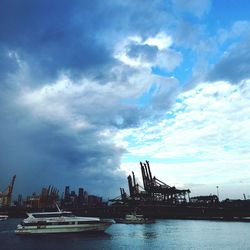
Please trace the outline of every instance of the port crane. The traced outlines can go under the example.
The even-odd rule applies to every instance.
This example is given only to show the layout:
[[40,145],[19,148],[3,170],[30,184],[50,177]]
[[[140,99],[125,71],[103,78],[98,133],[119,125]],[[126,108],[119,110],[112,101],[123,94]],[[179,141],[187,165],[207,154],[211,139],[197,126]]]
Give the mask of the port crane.
[[16,176],[15,174],[12,178],[12,180],[7,188],[2,192],[0,192],[0,208],[1,206],[4,207],[10,207],[11,205],[12,194],[15,181],[16,177]]
[[143,181],[144,187],[144,189],[147,193],[150,200],[155,201],[159,200],[160,201],[167,201],[173,203],[186,201],[186,195],[190,193],[190,189],[177,189],[176,187],[168,185],[154,176],[153,178],[151,172],[150,168],[149,161],[147,161],[144,163],[140,162]]
[[[121,196],[120,194],[121,201],[125,202],[136,201],[145,203],[155,203],[159,202],[162,203],[175,204],[185,202],[187,201],[186,195],[189,201],[189,197],[190,189],[178,189],[165,183],[154,176],[153,178],[149,163],[149,161],[145,161],[145,163],[140,162],[143,186],[136,182],[136,180],[134,172],[127,177],[129,190],[129,196],[122,187],[120,190]],[[110,201],[119,201],[118,197]]]

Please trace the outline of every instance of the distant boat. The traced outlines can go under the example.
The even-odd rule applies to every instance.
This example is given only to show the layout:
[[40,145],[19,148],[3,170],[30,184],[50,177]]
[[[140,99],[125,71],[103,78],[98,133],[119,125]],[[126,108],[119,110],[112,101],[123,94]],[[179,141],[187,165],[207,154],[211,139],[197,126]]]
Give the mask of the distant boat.
[[28,218],[24,219],[21,223],[17,225],[17,229],[15,231],[16,234],[37,234],[60,233],[71,233],[75,232],[98,231],[104,231],[110,226],[115,223],[114,220],[108,219],[102,219],[94,217],[78,217],[72,214],[72,212],[64,211],[59,210],[58,212],[50,212],[32,213],[28,213]]
[[0,221],[3,220],[4,220],[8,219],[8,215],[0,215]]
[[126,218],[119,218],[115,219],[116,224],[117,223],[130,224],[145,224],[154,223],[154,220],[147,218],[146,219],[143,215],[139,215],[135,213],[131,213],[133,214],[128,214],[124,217]]

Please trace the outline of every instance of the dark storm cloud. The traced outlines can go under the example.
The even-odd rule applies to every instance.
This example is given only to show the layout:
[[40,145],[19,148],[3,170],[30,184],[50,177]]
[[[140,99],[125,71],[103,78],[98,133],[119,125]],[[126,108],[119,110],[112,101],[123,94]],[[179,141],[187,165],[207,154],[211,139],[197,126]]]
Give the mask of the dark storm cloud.
[[14,54],[10,52],[5,48],[0,45],[0,80],[2,84],[6,79],[7,75],[12,73],[18,70],[19,67]]
[[[126,128],[138,126],[142,120],[150,116],[150,111],[126,102],[127,97],[137,98],[143,90],[141,72],[123,64],[113,57],[114,45],[128,36],[138,34],[143,38],[156,35],[166,25],[166,21],[172,18],[167,12],[163,1],[150,1],[146,4],[142,1],[83,1],[15,0],[2,0],[0,5],[0,140],[2,147],[0,151],[0,183],[7,183],[13,174],[17,174],[15,193],[39,191],[42,186],[55,185],[61,188],[65,185],[86,187],[91,192],[99,193],[103,195],[116,194],[126,181],[124,174],[118,171],[124,150],[113,142],[114,131],[109,137],[103,137],[102,132],[106,130],[115,131]],[[42,103],[38,101],[43,98],[41,92],[44,86],[54,86],[62,73],[74,82],[73,90],[84,77],[96,82],[99,87],[89,84],[84,90],[80,90],[69,97],[63,91],[56,93],[54,97],[49,96],[49,90],[44,91],[48,96]],[[130,48],[130,56],[143,56],[147,61],[155,57],[156,48],[145,46]],[[27,91],[36,100],[25,107],[22,102]],[[86,128],[76,129],[71,126],[77,119],[86,121]],[[113,86],[104,92],[101,87],[113,81]],[[167,104],[167,96],[160,90],[160,95]],[[65,112],[59,112],[63,106],[67,107]],[[137,86],[138,90],[131,94],[131,90]],[[39,91],[39,96],[33,95],[33,91]]]
[[[112,63],[111,50],[115,38],[119,37],[119,31],[121,30],[123,35],[129,32],[140,31],[145,31],[144,34],[149,33],[149,30],[154,33],[158,32],[160,20],[152,15],[151,10],[160,10],[160,1],[148,4],[153,8],[150,10],[139,1],[128,1],[125,3],[121,3],[114,1],[74,1],[55,1],[41,0],[37,1],[27,0],[21,1],[9,0],[1,1],[0,8],[0,14],[1,18],[0,27],[0,43],[6,46],[6,48],[17,52],[20,58],[32,66],[32,73],[36,80],[43,78],[56,77],[60,71],[66,71],[74,76],[87,72],[93,74],[93,70],[103,69],[106,64]],[[159,11],[158,15],[163,15],[164,12]],[[156,22],[158,27],[154,27]]]
[[208,75],[208,79],[212,81],[215,80],[227,80],[231,82],[236,84],[242,80],[247,78],[250,77],[250,39],[248,38],[245,42],[241,43],[234,47],[226,53],[222,59],[216,64],[212,70]]
[[32,72],[36,80],[42,77],[45,81],[47,77],[54,77],[62,70],[67,70],[73,74],[79,74],[94,67],[100,67],[111,60],[107,47],[103,46],[96,36],[102,25],[102,21],[97,18],[98,14],[98,3],[90,1],[84,4],[79,1],[70,2],[66,1],[33,1],[26,0],[22,1],[2,1],[0,8],[0,14],[1,18],[0,27],[0,42],[10,50],[16,51],[22,60],[26,61],[30,65],[32,65]]
[[[88,129],[80,132],[70,130],[63,124],[47,121],[43,119],[36,118],[16,107],[9,104],[10,105],[2,105],[1,113],[0,134],[1,142],[3,146],[0,155],[1,174],[0,179],[1,187],[12,175],[17,174],[16,189],[16,193],[19,190],[26,193],[37,191],[42,187],[51,184],[55,185],[62,190],[64,185],[79,186],[83,186],[91,192],[97,192],[102,195],[115,194],[117,190],[111,190],[122,185],[124,180],[121,174],[114,174],[113,172],[120,164],[120,158],[124,150],[116,146],[108,140],[103,140],[99,134],[98,128]],[[101,179],[103,180],[101,186],[97,186]]]

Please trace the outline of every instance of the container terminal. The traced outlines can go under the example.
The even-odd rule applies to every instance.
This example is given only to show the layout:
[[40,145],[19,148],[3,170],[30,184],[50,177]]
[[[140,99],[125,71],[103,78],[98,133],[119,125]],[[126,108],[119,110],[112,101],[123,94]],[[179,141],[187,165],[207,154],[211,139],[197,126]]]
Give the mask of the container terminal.
[[244,194],[244,199],[233,200],[229,199],[219,201],[218,195],[199,196],[191,197],[191,191],[188,189],[179,189],[173,186],[167,184],[152,175],[151,169],[148,161],[140,162],[143,186],[139,185],[133,172],[127,177],[129,193],[126,193],[124,188],[120,188],[120,195],[117,197],[106,202],[103,202],[101,197],[90,195],[82,188],[78,189],[78,196],[75,191],[70,191],[70,187],[66,185],[63,197],[59,198],[59,190],[52,186],[43,189],[39,195],[34,194],[22,202],[22,198],[18,195],[18,199],[11,207],[11,200],[13,187],[16,176],[15,175],[5,192],[0,193],[0,212],[4,213],[8,213],[10,217],[23,217],[27,211],[54,211],[56,202],[60,204],[61,208],[73,211],[76,215],[95,216],[105,218],[120,218],[131,212],[136,212],[149,218],[158,219],[162,218],[167,219],[196,219],[238,221],[243,221],[250,222],[250,201]]

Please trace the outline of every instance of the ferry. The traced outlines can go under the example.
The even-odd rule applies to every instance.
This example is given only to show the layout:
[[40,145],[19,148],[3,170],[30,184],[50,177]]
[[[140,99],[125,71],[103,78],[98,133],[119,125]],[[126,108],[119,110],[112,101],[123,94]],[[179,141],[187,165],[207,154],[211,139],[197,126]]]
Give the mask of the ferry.
[[131,213],[133,214],[128,214],[124,217],[126,218],[119,218],[115,219],[116,224],[117,223],[130,224],[145,224],[154,223],[154,220],[147,218],[146,219],[143,215],[139,215],[135,213]]
[[37,234],[60,233],[74,233],[79,232],[100,231],[104,231],[115,222],[111,219],[102,219],[95,217],[81,217],[75,216],[72,212],[66,211],[61,211],[56,212],[27,213],[28,217],[21,222],[17,227],[15,231],[16,234]]
[[0,221],[3,220],[4,220],[8,219],[8,215],[1,215],[0,213]]

